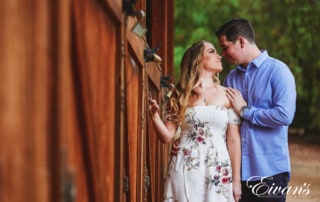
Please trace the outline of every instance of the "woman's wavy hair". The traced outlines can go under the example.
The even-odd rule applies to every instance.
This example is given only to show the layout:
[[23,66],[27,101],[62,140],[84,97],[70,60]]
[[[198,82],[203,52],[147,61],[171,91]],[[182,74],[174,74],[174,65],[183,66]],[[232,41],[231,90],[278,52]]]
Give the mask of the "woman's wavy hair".
[[[180,78],[175,87],[172,95],[169,100],[168,105],[167,111],[170,115],[170,120],[174,121],[179,124],[184,120],[186,108],[191,105],[191,96],[194,92],[194,89],[200,85],[201,72],[202,68],[202,61],[204,49],[204,44],[208,42],[202,40],[195,43],[190,47],[186,50],[182,58],[180,66],[181,70]],[[218,75],[214,75],[212,80],[216,83],[220,83]]]

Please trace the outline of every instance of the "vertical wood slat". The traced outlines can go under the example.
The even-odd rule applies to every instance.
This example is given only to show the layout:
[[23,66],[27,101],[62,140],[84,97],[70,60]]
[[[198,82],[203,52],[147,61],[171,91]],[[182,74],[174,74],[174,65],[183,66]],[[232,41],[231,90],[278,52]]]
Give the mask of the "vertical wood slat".
[[[39,68],[49,68],[50,70],[48,74],[49,81],[48,90],[48,113],[46,114],[47,118],[47,127],[46,136],[48,136],[48,148],[45,152],[48,160],[48,170],[50,178],[49,201],[61,201],[63,198],[63,184],[62,173],[64,164],[65,154],[65,148],[62,147],[66,141],[66,139],[68,120],[66,114],[63,114],[68,106],[66,102],[70,100],[70,72],[67,70],[70,65],[70,9],[70,1],[59,0],[57,1],[48,1],[49,13],[50,15],[47,22],[50,28],[46,34],[48,35],[50,41],[49,50],[47,52],[49,59],[49,63]],[[39,51],[43,51],[40,48]]]
[[139,112],[139,103],[137,97],[139,94],[139,88],[136,86],[139,85],[139,74],[140,68],[137,64],[133,62],[133,58],[129,55],[127,62],[126,69],[126,84],[127,92],[126,96],[127,122],[127,141],[125,145],[128,147],[128,158],[129,164],[128,162],[129,184],[129,191],[130,189],[129,195],[130,201],[134,201],[137,197],[137,192],[135,191],[137,187],[138,181],[137,171],[138,163],[137,159],[138,157],[138,141],[140,141],[139,136],[139,129],[140,129],[138,120]]
[[[85,170],[83,178],[84,182],[90,182],[87,186],[89,197],[89,201],[112,201],[114,198],[114,193],[115,175],[114,166],[109,166],[115,164],[115,139],[119,134],[115,133],[115,127],[118,127],[115,121],[117,105],[116,100],[116,75],[119,70],[120,60],[120,51],[121,49],[119,40],[120,30],[120,24],[107,15],[99,2],[84,0],[74,0],[75,16],[75,44],[76,44],[74,61],[78,71],[78,84],[82,84],[82,89],[77,93],[78,98],[76,102],[82,101],[77,110],[83,111],[81,123],[85,124],[85,131],[78,130],[79,134],[75,138],[80,138],[82,147],[81,150],[84,154],[85,159],[82,160]],[[77,153],[73,152],[72,157],[77,159]],[[83,186],[83,182],[79,181],[77,186]]]
[[[157,53],[162,59],[161,67],[162,71],[160,76],[171,76],[171,83],[173,80],[173,55],[172,51],[173,47],[173,35],[168,33],[173,33],[173,1],[167,0],[162,1],[150,1],[150,9],[148,13],[150,17],[149,22],[149,40],[150,46],[153,48],[161,45]],[[150,151],[151,175],[152,173],[151,179],[153,196],[153,200],[157,201],[161,201],[163,198],[163,193],[167,167],[169,160],[169,151],[170,145],[164,145],[156,138],[156,134],[154,133],[152,124],[150,119],[149,123],[150,133],[148,134],[150,139],[149,143]],[[153,85],[159,84],[161,82],[154,79],[157,69],[154,64],[153,67],[148,67],[148,74]],[[158,96],[157,98],[160,105],[163,105],[163,97]],[[162,90],[158,87],[156,95],[161,95]],[[148,86],[152,89],[152,85]]]
[[127,124],[127,136],[128,140],[127,144],[128,150],[128,163],[130,188],[129,196],[129,200],[133,202],[138,201],[143,201],[143,194],[144,190],[143,186],[144,158],[144,152],[145,142],[143,142],[143,127],[142,122],[144,109],[142,104],[144,95],[143,88],[143,76],[144,66],[143,51],[145,47],[145,40],[134,33],[131,30],[136,21],[136,19],[132,17],[126,17],[126,35],[127,45],[125,70],[126,68],[126,88]]
[[50,40],[48,36],[50,29],[48,21],[50,19],[48,5],[48,1],[22,1],[13,0],[11,1],[1,1],[0,23],[1,27],[0,40],[1,47],[0,54],[0,85],[0,146],[1,150],[0,155],[0,201],[4,202],[11,201],[48,201],[49,197],[49,174],[47,168],[49,162],[46,155],[48,136],[45,135],[47,130],[48,94],[48,87],[49,79],[48,75],[50,68],[42,68],[50,63],[50,58],[48,52],[50,48]]

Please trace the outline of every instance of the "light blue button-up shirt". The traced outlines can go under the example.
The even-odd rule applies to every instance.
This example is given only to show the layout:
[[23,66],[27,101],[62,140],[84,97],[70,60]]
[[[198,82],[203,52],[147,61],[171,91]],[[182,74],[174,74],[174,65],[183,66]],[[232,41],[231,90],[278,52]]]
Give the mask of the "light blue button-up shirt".
[[263,51],[256,59],[249,63],[246,69],[238,66],[229,73],[224,81],[224,86],[235,88],[241,92],[250,109],[244,111],[240,129],[242,145],[242,180],[256,180],[262,177],[270,176],[284,172],[290,172],[290,164],[288,144],[288,125],[292,123],[296,107],[296,92],[295,81],[293,75],[287,66],[282,62],[269,56],[267,51]]

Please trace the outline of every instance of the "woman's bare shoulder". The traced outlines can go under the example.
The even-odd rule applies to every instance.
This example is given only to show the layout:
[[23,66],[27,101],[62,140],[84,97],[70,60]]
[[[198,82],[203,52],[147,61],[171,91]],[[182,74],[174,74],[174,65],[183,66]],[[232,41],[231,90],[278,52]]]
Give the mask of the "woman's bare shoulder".
[[228,98],[227,99],[226,90],[228,88],[221,85],[219,85],[218,88],[221,93],[222,93],[225,100],[225,102],[224,106],[229,109],[230,108],[232,108],[232,106]]
[[218,84],[218,88],[224,91],[225,92],[227,88],[225,86],[219,85]]

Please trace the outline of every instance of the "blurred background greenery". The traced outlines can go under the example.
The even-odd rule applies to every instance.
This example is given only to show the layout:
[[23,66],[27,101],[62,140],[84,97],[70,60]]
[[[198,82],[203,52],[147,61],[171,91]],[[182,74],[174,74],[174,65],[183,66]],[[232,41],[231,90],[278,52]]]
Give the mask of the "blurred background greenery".
[[[221,24],[233,17],[242,17],[250,20],[255,30],[256,36],[256,42],[259,48],[267,50],[270,56],[280,59],[288,65],[295,76],[298,96],[297,99],[297,108],[295,118],[291,128],[300,133],[306,134],[314,140],[320,140],[317,133],[320,132],[320,78],[320,1],[318,0],[255,0],[257,1],[248,0],[175,0],[174,44],[175,42],[174,53],[175,79],[176,81],[180,73],[179,66],[182,55],[186,48],[198,40],[206,40],[214,43],[215,47],[220,51],[215,33]],[[223,60],[224,70],[220,75],[221,82],[233,66]]]

